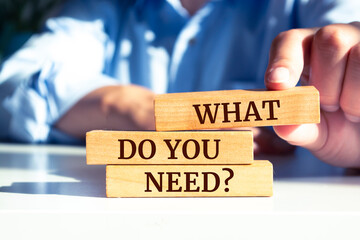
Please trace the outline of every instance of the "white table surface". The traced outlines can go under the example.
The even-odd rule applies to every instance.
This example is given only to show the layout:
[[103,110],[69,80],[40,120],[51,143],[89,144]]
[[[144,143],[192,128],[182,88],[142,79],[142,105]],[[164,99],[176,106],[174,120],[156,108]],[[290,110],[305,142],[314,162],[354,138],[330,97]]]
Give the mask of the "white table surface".
[[333,167],[318,160],[304,149],[298,149],[293,155],[282,157],[264,156],[260,158],[272,160],[274,167],[274,197],[205,198],[105,198],[105,166],[86,166],[84,147],[18,145],[14,144],[0,144],[0,239],[165,239],[300,239],[360,239],[359,231],[360,215],[360,171]]

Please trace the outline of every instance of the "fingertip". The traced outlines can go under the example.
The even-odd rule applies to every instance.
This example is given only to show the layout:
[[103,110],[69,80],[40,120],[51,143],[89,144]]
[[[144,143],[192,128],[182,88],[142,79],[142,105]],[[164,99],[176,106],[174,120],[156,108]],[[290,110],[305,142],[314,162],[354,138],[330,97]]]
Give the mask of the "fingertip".
[[321,109],[327,112],[335,112],[339,109],[339,105],[329,105],[321,104]]
[[281,138],[285,140],[290,140],[288,139],[291,134],[292,133],[300,126],[298,125],[283,125],[281,126],[274,126],[273,128],[276,134]]
[[355,123],[359,123],[360,121],[360,117],[358,116],[353,115],[345,112],[344,114],[346,118],[350,121]]
[[270,69],[269,74],[267,80],[270,83],[283,83],[289,81],[290,77],[290,73],[288,69],[285,67],[278,67]]
[[293,145],[301,146],[310,149],[315,150],[320,148],[323,144],[326,138],[326,134],[320,134],[321,124],[304,124],[300,125],[290,125],[278,126],[274,126],[274,130],[278,136]]
[[290,70],[285,67],[281,66],[279,67],[270,68],[270,69],[266,75],[265,79],[265,83],[266,87],[270,90],[283,90],[291,88],[294,84],[292,83],[291,78]]

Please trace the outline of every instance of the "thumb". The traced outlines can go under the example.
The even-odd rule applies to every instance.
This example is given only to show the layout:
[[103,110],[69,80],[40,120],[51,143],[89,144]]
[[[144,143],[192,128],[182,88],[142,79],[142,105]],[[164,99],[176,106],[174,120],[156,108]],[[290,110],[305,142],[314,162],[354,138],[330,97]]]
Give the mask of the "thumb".
[[327,122],[321,114],[321,120],[319,124],[310,124],[294,125],[278,126],[274,126],[274,130],[279,137],[283,139],[289,143],[293,145],[304,147],[310,150],[315,152],[321,149],[325,145],[328,133],[327,129]]
[[296,86],[299,80],[305,66],[308,66],[310,61],[310,54],[312,38],[315,32],[315,29],[293,29],[279,34],[273,41],[271,46],[268,66],[265,75],[265,84],[268,89],[273,90],[284,90]]

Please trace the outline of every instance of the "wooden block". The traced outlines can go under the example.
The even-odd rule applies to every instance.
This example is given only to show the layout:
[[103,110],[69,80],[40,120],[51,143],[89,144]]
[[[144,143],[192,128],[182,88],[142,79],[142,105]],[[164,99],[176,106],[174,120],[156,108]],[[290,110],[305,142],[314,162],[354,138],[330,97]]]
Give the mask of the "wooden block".
[[319,93],[313,86],[304,86],[282,91],[250,90],[238,90],[184,93],[165,94],[156,96],[155,104],[156,131],[162,131],[208,129],[259,126],[288,125],[310,123],[320,123],[320,117]]
[[135,166],[123,165],[108,165],[106,168],[106,192],[108,197],[203,197],[248,196],[272,196],[273,170],[272,165],[269,161],[257,160],[251,165],[191,165],[139,165]]
[[185,132],[151,132],[111,131],[91,131],[86,134],[86,152],[87,164],[249,164],[253,162],[253,135],[251,131],[207,131]]

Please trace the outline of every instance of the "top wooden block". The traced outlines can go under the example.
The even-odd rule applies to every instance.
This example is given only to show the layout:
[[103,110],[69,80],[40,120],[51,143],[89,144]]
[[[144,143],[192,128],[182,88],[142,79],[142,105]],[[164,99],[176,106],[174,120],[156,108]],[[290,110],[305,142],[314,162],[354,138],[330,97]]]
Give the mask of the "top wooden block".
[[201,92],[179,93],[157,95],[155,99],[155,107],[156,129],[158,131],[191,130],[202,129],[212,129],[242,127],[285,125],[290,125],[320,122],[320,111],[319,94],[315,87],[309,86],[303,86],[281,91],[255,90],[235,90],[221,91]]

